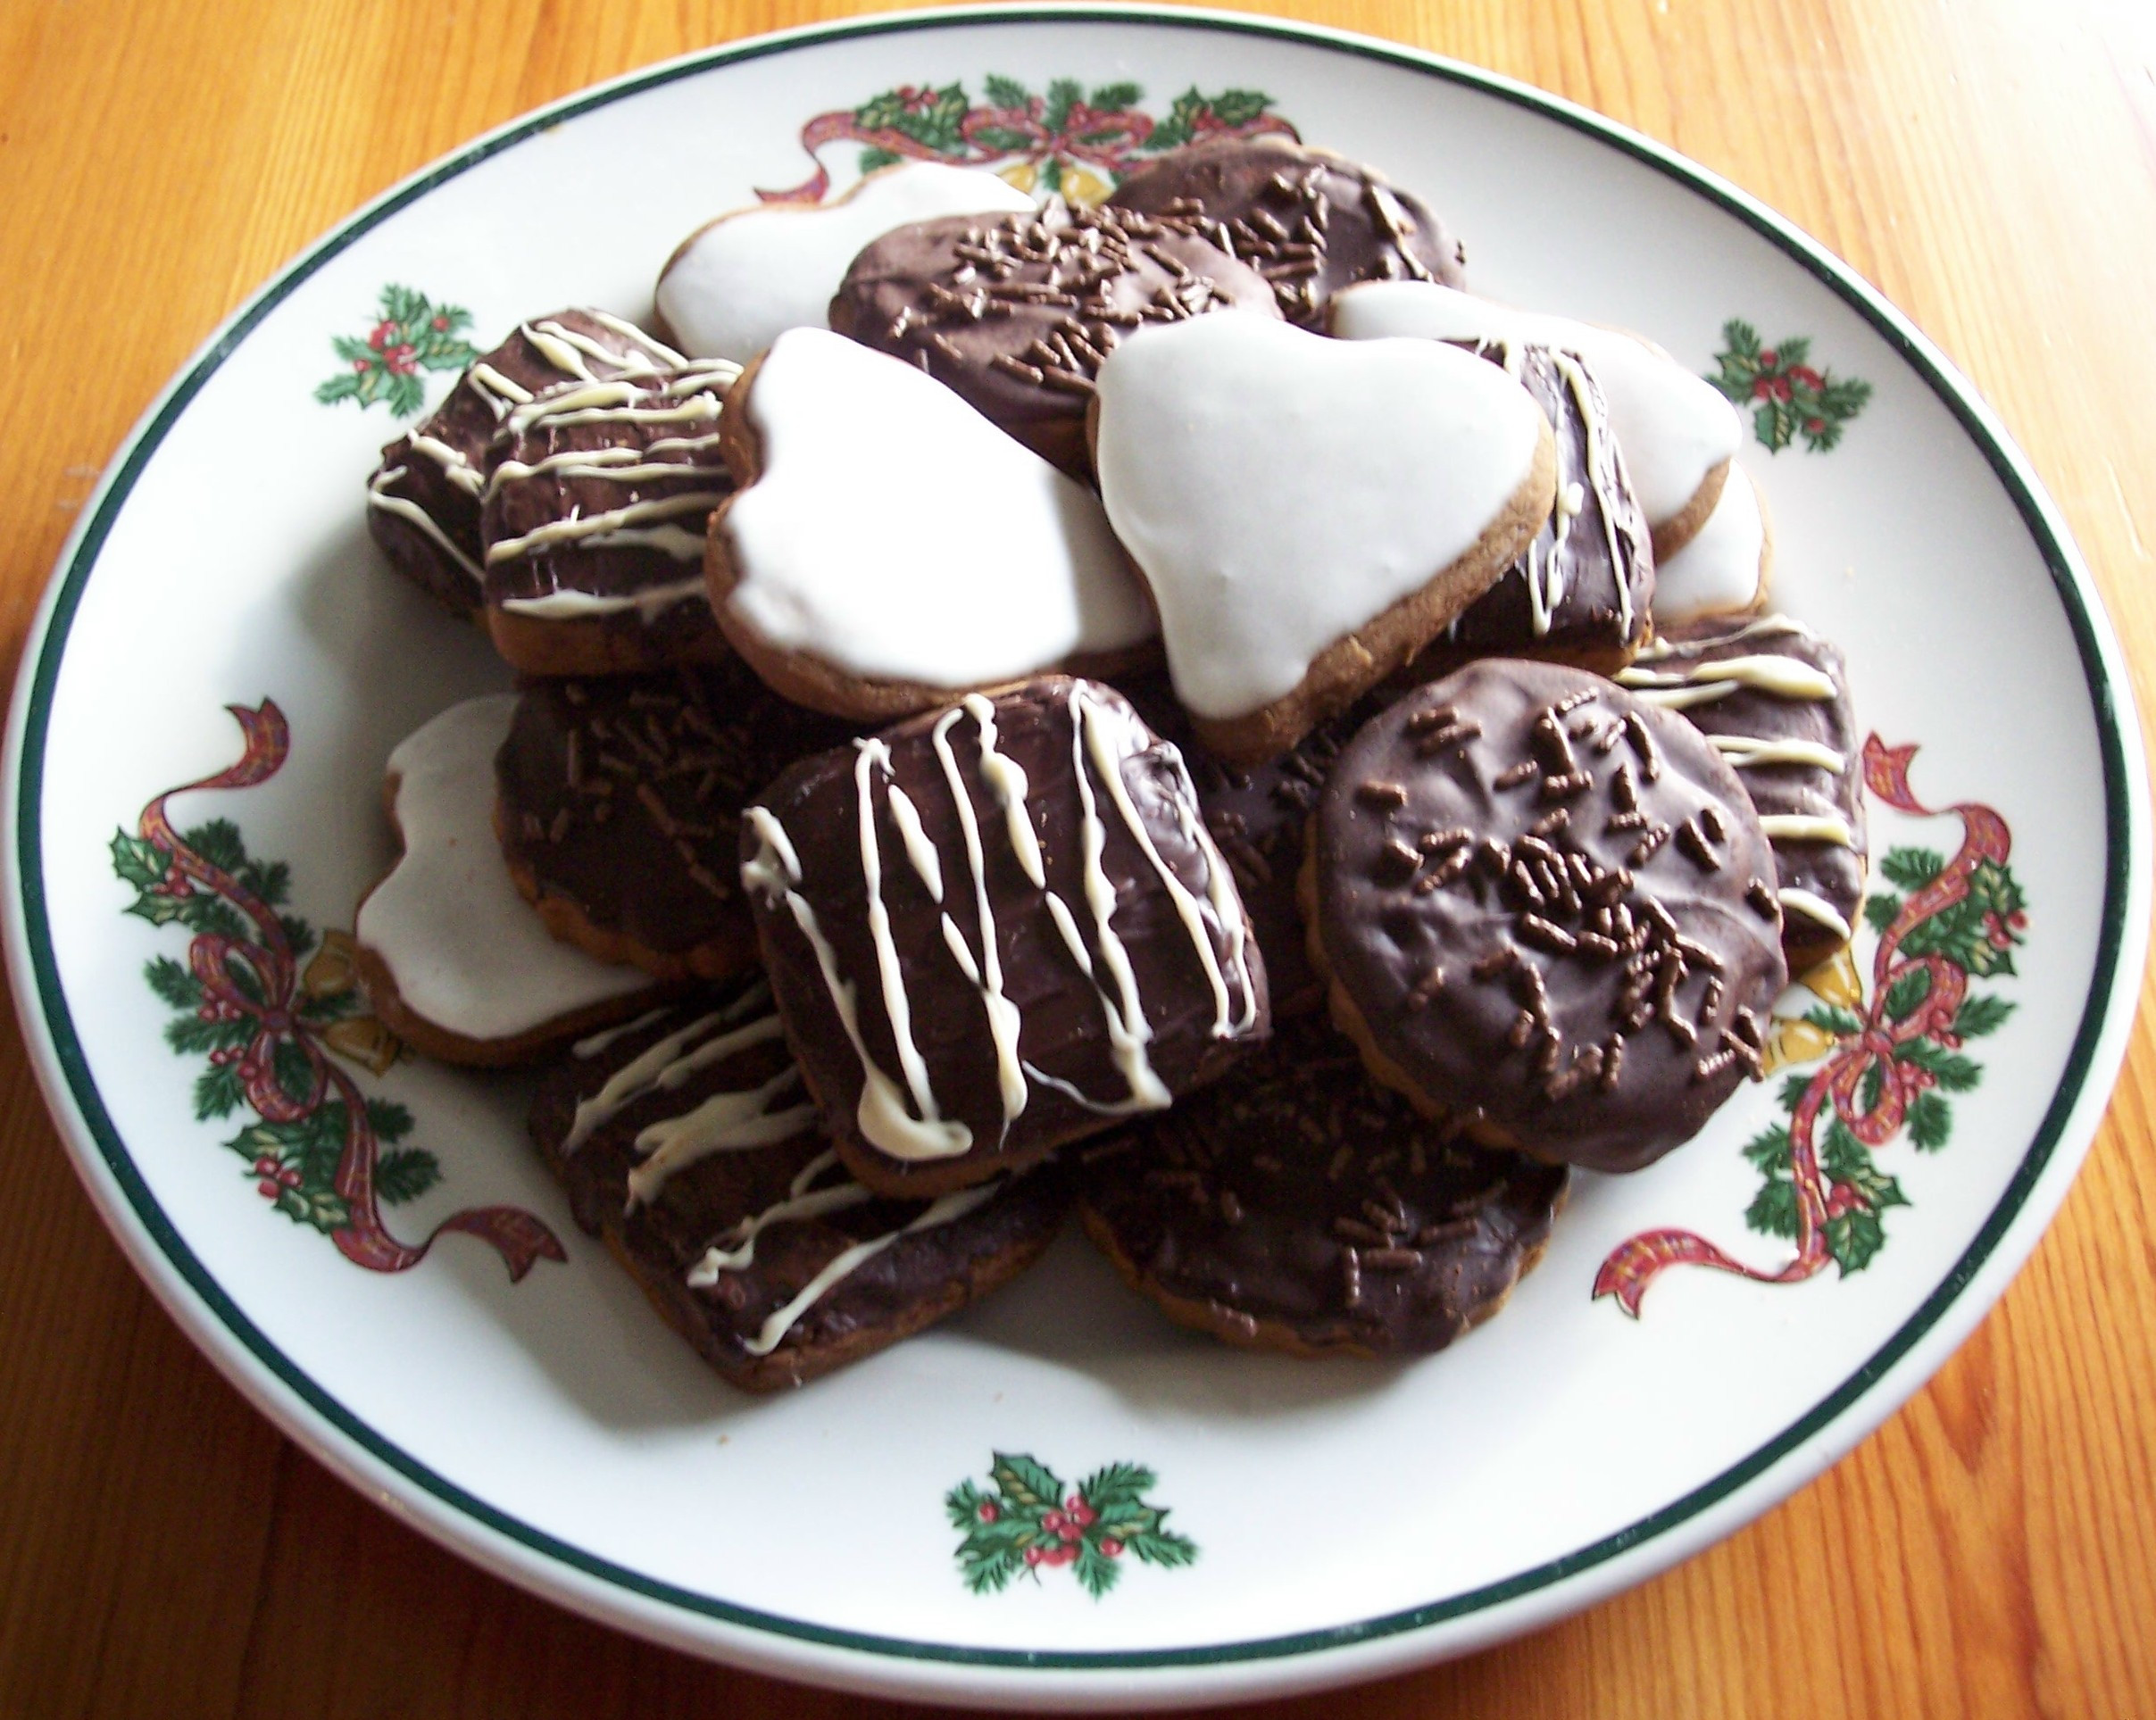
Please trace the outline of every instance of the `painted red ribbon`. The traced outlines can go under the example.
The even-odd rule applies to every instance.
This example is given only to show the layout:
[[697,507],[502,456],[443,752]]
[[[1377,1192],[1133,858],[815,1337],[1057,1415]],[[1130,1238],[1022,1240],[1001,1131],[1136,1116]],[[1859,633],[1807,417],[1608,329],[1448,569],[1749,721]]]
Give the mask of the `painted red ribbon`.
[[[247,1102],[267,1123],[295,1123],[312,1114],[332,1096],[345,1108],[345,1141],[334,1182],[349,1219],[330,1234],[342,1253],[369,1270],[395,1273],[417,1265],[445,1231],[475,1236],[497,1251],[514,1283],[540,1259],[567,1259],[559,1240],[537,1217],[513,1207],[479,1207],[453,1213],[415,1246],[395,1239],[381,1220],[374,1185],[378,1142],[358,1086],[329,1056],[297,1009],[298,969],[289,940],[277,914],[234,876],[203,858],[182,840],[166,814],[171,797],[196,790],[252,787],[270,779],[281,767],[289,751],[289,726],[276,702],[266,699],[260,707],[228,706],[246,738],[242,757],[228,769],[161,794],[142,809],[137,835],[168,857],[168,874],[150,893],[177,900],[205,890],[230,905],[254,928],[251,939],[198,933],[190,944],[187,962],[207,1007],[229,1020],[252,1019],[254,1036],[232,1064]],[[278,1069],[279,1052],[290,1045],[304,1057],[310,1078],[304,1097],[288,1091]]]
[[[1907,777],[1918,746],[1888,748],[1874,734],[1863,744],[1862,765],[1867,789],[1888,806],[1917,817],[1959,816],[1964,831],[1960,850],[1934,878],[1910,893],[1881,936],[1874,957],[1871,995],[1861,1024],[1815,1072],[1791,1117],[1789,1170],[1796,1198],[1797,1238],[1794,1256],[1777,1270],[1751,1267],[1693,1232],[1671,1228],[1636,1234],[1611,1252],[1598,1270],[1592,1294],[1614,1297],[1624,1312],[1636,1318],[1646,1291],[1660,1274],[1672,1266],[1702,1266],[1761,1283],[1789,1283],[1811,1277],[1827,1265],[1831,1192],[1812,1137],[1819,1113],[1828,1102],[1852,1135],[1870,1148],[1883,1144],[1901,1128],[1910,1103],[1932,1081],[1921,1065],[1898,1058],[1898,1050],[1917,1038],[1952,1045],[1952,1026],[1967,993],[1968,974],[1944,955],[1904,956],[1901,943],[1914,927],[1964,901],[1980,866],[2004,866],[2012,844],[2007,822],[1991,808],[1973,802],[1931,810],[1916,800]],[[1901,981],[1919,971],[1927,976],[1928,991],[1909,1015],[1898,1020],[1888,1016],[1886,1003]],[[1869,1075],[1878,1084],[1869,1107],[1862,1106],[1860,1089]]]

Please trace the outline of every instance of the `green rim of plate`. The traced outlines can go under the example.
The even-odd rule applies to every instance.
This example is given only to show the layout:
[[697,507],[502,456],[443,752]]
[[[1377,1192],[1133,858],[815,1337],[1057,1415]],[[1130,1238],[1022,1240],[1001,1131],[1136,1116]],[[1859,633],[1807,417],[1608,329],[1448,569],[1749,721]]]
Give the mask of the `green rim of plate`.
[[[1475,1614],[1533,1593],[1637,1550],[1714,1506],[1788,1456],[1852,1407],[1933,1328],[1996,1250],[2051,1159],[2084,1087],[2111,1007],[2126,935],[2134,851],[2130,787],[2119,710],[2127,699],[2112,684],[2077,560],[2021,462],[1920,335],[1869,286],[1794,226],[1672,152],[1593,113],[1521,84],[1413,50],[1264,21],[1139,6],[1017,7],[986,12],[919,14],[838,23],[718,48],[617,80],[544,107],[450,155],[352,218],[288,266],[240,310],[138,428],[62,569],[22,719],[16,835],[28,950],[38,1000],[66,1084],[118,1186],[154,1243],[209,1310],[256,1359],[339,1435],[455,1511],[534,1552],[645,1600],[798,1641],[903,1659],[987,1667],[1115,1670],[1219,1666],[1338,1649]],[[1378,61],[1526,107],[1656,169],[1763,236],[1855,310],[1925,382],[1984,453],[2042,553],[2069,622],[2086,677],[2102,757],[2106,805],[2105,892],[2097,954],[2086,1005],[2051,1106],[2002,1197],[1951,1271],[1911,1317],[1848,1379],[1773,1441],[1666,1507],[1589,1545],[1494,1583],[1423,1606],[1326,1629],[1186,1649],[1081,1651],[981,1649],[877,1635],[792,1620],[663,1583],[584,1551],[491,1507],[434,1472],[355,1417],[266,1338],[206,1271],[152,1196],[102,1104],[59,983],[40,868],[43,763],[53,694],[75,614],[109,532],[147,461],[207,380],[284,297],[364,234],[447,180],[540,131],[628,96],[713,69],[837,40],[920,31],[1003,27],[1015,21],[1111,27],[1134,24],[1289,39],[1307,47]]]

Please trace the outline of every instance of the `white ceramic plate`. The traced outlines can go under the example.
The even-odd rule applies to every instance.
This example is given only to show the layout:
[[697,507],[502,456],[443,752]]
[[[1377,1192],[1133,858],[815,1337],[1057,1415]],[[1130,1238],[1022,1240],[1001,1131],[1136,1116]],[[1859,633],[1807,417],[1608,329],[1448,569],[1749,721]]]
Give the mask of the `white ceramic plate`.
[[[355,215],[267,285],[175,380],[116,460],[61,563],[18,688],[10,741],[9,957],[46,1090],[93,1198],[173,1316],[269,1416],[358,1487],[495,1572],[636,1633],[777,1673],[893,1693],[1068,1708],[1216,1699],[1366,1677],[1471,1649],[1594,1601],[1726,1534],[1828,1464],[1918,1387],[1993,1301],[2060,1201],[2102,1109],[2128,1029],[2148,912],[2143,766],[2116,644],[2055,512],[1988,411],[1909,323],[1822,250],[1736,191],[1647,142],[1536,92],[1388,46],[1244,19],[1086,8],[886,18],[720,48],[560,103],[471,145]],[[1778,522],[1778,600],[1847,647],[1863,724],[1907,756],[1902,810],[1874,796],[1874,843],[1900,895],[1943,867],[1883,968],[1869,929],[1834,1015],[1782,1035],[1798,1087],[1836,1088],[1860,1124],[1782,1144],[1787,1073],[1739,1096],[1694,1145],[1629,1180],[1584,1179],[1547,1258],[1498,1323],[1413,1367],[1311,1366],[1235,1353],[1172,1330],[1072,1236],[1030,1278],[953,1325],[795,1396],[750,1401],[708,1375],[580,1233],[521,1138],[522,1086],[403,1061],[379,1072],[341,951],[243,918],[285,875],[285,913],[337,928],[388,855],[377,783],[393,742],[454,698],[506,682],[487,648],[382,569],[362,528],[360,486],[402,406],[438,396],[473,342],[566,302],[640,314],[670,247],[708,215],[827,170],[835,193],[874,147],[995,162],[1088,194],[1179,129],[1275,123],[1389,170],[1462,232],[1482,291],[1646,331],[1692,367],[1750,380],[1792,443],[1744,450]],[[1149,1564],[1136,1545],[970,1589],[964,1522],[1038,1510],[1025,1489],[1076,1491],[1115,1463],[1196,1557]],[[1957,1021],[1909,1010],[1917,988],[1967,985]],[[174,799],[171,835],[143,812],[167,788],[219,779]]]

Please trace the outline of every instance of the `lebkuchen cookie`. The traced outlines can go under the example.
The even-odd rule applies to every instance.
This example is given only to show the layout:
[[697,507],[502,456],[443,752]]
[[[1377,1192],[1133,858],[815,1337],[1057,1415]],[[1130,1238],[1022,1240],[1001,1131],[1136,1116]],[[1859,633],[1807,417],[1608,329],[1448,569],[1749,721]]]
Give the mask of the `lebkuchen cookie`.
[[683,356],[622,319],[593,309],[568,309],[526,320],[504,343],[469,366],[437,409],[412,431],[387,445],[367,488],[369,529],[392,564],[454,613],[473,618],[483,611],[485,577],[479,516],[493,443],[510,412],[552,388],[619,378],[648,378],[682,365]]
[[1558,459],[1555,497],[1550,518],[1522,555],[1491,588],[1461,613],[1405,672],[1410,680],[1428,680],[1469,658],[1491,655],[1528,656],[1569,662],[1607,675],[1626,665],[1649,636],[1657,571],[1649,533],[1611,425],[1608,403],[1586,361],[1561,348],[1503,339],[1479,345],[1478,351],[1520,380],[1553,425]]
[[1064,668],[1108,674],[1157,660],[1156,625],[1143,588],[1092,493],[1019,444],[945,386],[907,363],[825,330],[791,330],[748,368],[728,398],[722,446],[738,487],[713,521],[707,567],[711,600],[728,638],[773,688],[795,702],[869,723],[942,706],[958,694]]
[[1231,874],[1205,832],[1180,754],[1156,738],[1118,693],[1086,680],[1049,677],[992,698],[979,695],[794,766],[744,815],[741,855],[766,969],[804,1078],[849,1168],[868,1185],[891,1194],[936,1195],[1034,1162],[1059,1145],[1157,1109],[1223,1072],[1270,1029],[1264,970]]
[[798,758],[844,743],[847,726],[779,700],[738,660],[661,674],[537,679],[523,690],[494,765],[495,825],[511,878],[554,935],[607,961],[631,963],[664,980],[724,979],[753,965],[757,938],[737,870],[741,810],[780,770]]
[[1783,943],[1792,975],[1802,975],[1849,943],[1865,889],[1867,847],[1858,731],[1841,651],[1802,624],[1784,616],[1770,616],[1706,636],[1656,643],[1618,678],[1638,700],[1681,712],[1739,773],[1773,846],[1783,918]]
[[1694,727],[1584,670],[1493,658],[1416,692],[1370,721],[1344,748],[1313,821],[1305,883],[1313,959],[1329,976],[1334,1016],[1379,1076],[1431,1110],[1462,1112],[1479,1138],[1554,1160],[1611,1172],[1638,1168],[1694,1135],[1747,1075],[1761,1076],[1769,1008],[1786,981],[1772,850],[1735,770]]
[[1568,1187],[1567,1168],[1473,1143],[1457,1126],[1421,1118],[1406,1099],[1373,1083],[1353,1046],[1320,1016],[1304,1016],[1228,1076],[1107,1149],[1081,1151],[1081,1210],[1088,1231],[1129,1283],[1178,1322],[1243,1345],[1307,1356],[1425,1354],[1444,1347],[1500,1309],[1518,1280],[1539,1260]]
[[1319,329],[1328,297],[1356,281],[1396,279],[1462,284],[1463,248],[1421,201],[1394,187],[1375,170],[1333,153],[1273,134],[1211,139],[1165,154],[1127,176],[1109,200],[1111,205],[1158,217],[1203,220],[1219,229],[1218,243],[1271,282],[1282,314],[1304,327]]
[[487,627],[496,648],[512,666],[531,675],[587,675],[654,669],[730,656],[709,607],[703,575],[706,529],[712,512],[731,489],[718,431],[726,391],[740,372],[731,362],[712,361],[652,376],[569,385],[512,409],[504,420],[482,495],[481,521]]
[[1328,307],[1328,326],[1334,336],[1351,340],[1406,337],[1465,342],[1527,341],[1569,350],[1586,361],[1608,400],[1615,436],[1651,533],[1657,562],[1673,557],[1702,526],[1715,508],[1744,430],[1733,404],[1710,385],[1643,337],[1587,322],[1517,310],[1434,284],[1401,282],[1360,286],[1341,293]]
[[1552,511],[1557,461],[1550,423],[1528,391],[1500,368],[1441,342],[1338,342],[1278,321],[1231,313],[1141,329],[1116,348],[1100,369],[1091,420],[1103,507],[1152,589],[1174,688],[1205,745],[1230,763],[1252,764],[1278,753],[1406,662],[1524,554]]
[[1053,1240],[1068,1206],[1065,1179],[1053,1166],[920,1202],[879,1198],[846,1174],[820,1130],[760,979],[583,1039],[539,1084],[529,1123],[535,1143],[567,1191],[579,1224],[604,1242],[663,1317],[724,1377],[750,1391],[796,1385],[884,1348],[967,1305],[1019,1272]]
[[1756,482],[1742,466],[1733,462],[1719,498],[1705,523],[1677,552],[1657,563],[1652,610],[1655,632],[1664,637],[1697,631],[1721,632],[1762,610],[1768,602],[1773,563],[1773,533],[1767,505]]
[[853,262],[829,311],[832,329],[917,365],[953,389],[1027,446],[1075,478],[1090,477],[1085,411],[1100,363],[1130,329],[1234,308],[1278,317],[1272,289],[1262,277],[1211,242],[1207,223],[1190,217],[1153,216],[1105,206],[1054,221],[1038,213],[951,217],[899,228],[870,244]]

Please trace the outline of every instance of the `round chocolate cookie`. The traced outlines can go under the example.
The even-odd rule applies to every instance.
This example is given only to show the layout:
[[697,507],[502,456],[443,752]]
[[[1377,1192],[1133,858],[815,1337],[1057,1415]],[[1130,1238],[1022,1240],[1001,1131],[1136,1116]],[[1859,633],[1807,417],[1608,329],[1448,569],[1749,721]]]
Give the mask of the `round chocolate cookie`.
[[555,935],[609,961],[630,962],[664,979],[724,977],[753,962],[756,936],[738,875],[739,818],[745,801],[793,760],[844,742],[847,727],[781,701],[737,660],[664,674],[537,680],[526,686],[495,763],[495,827],[512,877]]
[[1608,403],[1589,366],[1576,354],[1553,347],[1499,338],[1475,347],[1522,382],[1552,424],[1558,459],[1556,501],[1551,515],[1524,555],[1404,672],[1411,679],[1428,679],[1468,658],[1496,654],[1536,656],[1611,673],[1627,664],[1648,636],[1656,569],[1649,528],[1636,497],[1611,426]]
[[1081,1211],[1088,1231],[1130,1283],[1177,1320],[1238,1343],[1303,1354],[1409,1355],[1438,1350],[1500,1309],[1517,1280],[1537,1262],[1568,1189],[1569,1170],[1470,1141],[1455,1123],[1436,1123],[1370,1078],[1352,1044],[1317,1016],[1280,1027],[1273,1043],[1242,1067],[1091,1162],[1081,1174]]
[[1415,279],[1458,287],[1464,280],[1464,249],[1421,201],[1393,187],[1373,169],[1274,134],[1215,138],[1167,154],[1126,178],[1110,199],[1109,205],[1165,217],[1201,216],[1225,228],[1228,248],[1270,281],[1281,312],[1292,321],[1322,329],[1324,303],[1334,292],[1361,280]]
[[481,503],[487,619],[495,645],[513,667],[534,675],[600,674],[655,669],[730,655],[710,607],[703,571],[709,517],[732,490],[718,430],[726,392],[740,373],[729,361],[710,361],[656,376],[561,387],[511,411],[496,440]]
[[796,1385],[923,1329],[1015,1275],[1053,1241],[1068,1207],[1067,1182],[1053,1167],[925,1203],[879,1198],[848,1177],[820,1130],[771,1010],[769,989],[759,981],[582,1040],[539,1084],[529,1123],[535,1143],[567,1191],[579,1224],[604,1242],[662,1315],[727,1379],[751,1391]]
[[1095,375],[1104,356],[1130,329],[1224,308],[1276,312],[1269,282],[1213,242],[1223,236],[1211,223],[1183,215],[1150,215],[1104,206],[1078,212],[1060,226],[1035,214],[954,216],[902,227],[872,242],[856,257],[830,307],[830,328],[871,346],[919,364],[1026,445],[1075,477],[1090,474],[1084,417]]
[[683,356],[622,320],[600,311],[572,308],[531,319],[467,369],[437,410],[412,430],[386,446],[367,490],[369,529],[393,565],[459,616],[476,616],[483,607],[484,570],[480,514],[492,443],[510,412],[552,388],[622,377],[649,378],[685,363]]
[[1587,672],[1554,665],[1493,658],[1407,696],[1363,727],[1342,752],[1313,821],[1304,884],[1313,957],[1328,976],[1333,1012],[1378,1075],[1429,1109],[1464,1111],[1480,1137],[1546,1158],[1609,1171],[1637,1169],[1695,1134],[1745,1075],[1761,1076],[1769,1009],[1786,980],[1772,851],[1738,777],[1696,728]]

